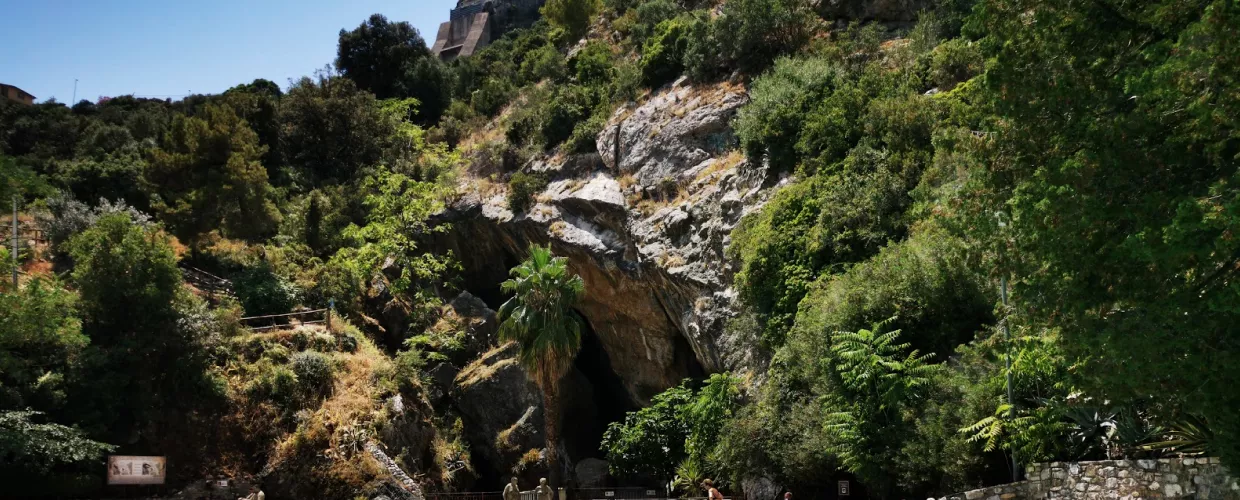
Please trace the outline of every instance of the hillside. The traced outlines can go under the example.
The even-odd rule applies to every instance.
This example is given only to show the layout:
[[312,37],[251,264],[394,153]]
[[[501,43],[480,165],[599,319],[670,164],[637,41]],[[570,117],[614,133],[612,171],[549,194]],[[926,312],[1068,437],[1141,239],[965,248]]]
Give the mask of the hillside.
[[[543,476],[568,487],[639,486],[698,496],[703,478],[753,500],[834,490],[838,480],[854,481],[856,497],[936,497],[1011,480],[1010,463],[1206,455],[1240,466],[1240,340],[1231,327],[1237,318],[1237,191],[1240,11],[1227,0],[1059,1],[548,0],[541,20],[463,58],[443,63],[410,25],[375,15],[341,34],[336,69],[281,86],[262,80],[173,102],[120,96],[94,103],[0,103],[0,197],[17,197],[48,242],[20,253],[21,285],[0,284],[0,475],[29,495],[100,497],[104,454],[168,455],[170,490],[189,498],[206,478],[224,476],[263,487],[270,498],[343,498],[500,490],[514,475],[526,489]],[[329,325],[288,323],[259,331],[245,318],[324,308],[334,306]],[[543,245],[558,259],[538,260]]]

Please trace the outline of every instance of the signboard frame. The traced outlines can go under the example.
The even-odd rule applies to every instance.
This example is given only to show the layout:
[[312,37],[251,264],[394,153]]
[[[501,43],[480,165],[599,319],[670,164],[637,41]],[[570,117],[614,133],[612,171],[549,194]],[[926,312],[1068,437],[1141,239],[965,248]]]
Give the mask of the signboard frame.
[[165,485],[167,472],[166,456],[143,456],[109,455],[107,465],[107,485]]
[[847,497],[851,495],[851,488],[850,481],[846,480],[839,480],[837,483],[837,489],[839,497]]

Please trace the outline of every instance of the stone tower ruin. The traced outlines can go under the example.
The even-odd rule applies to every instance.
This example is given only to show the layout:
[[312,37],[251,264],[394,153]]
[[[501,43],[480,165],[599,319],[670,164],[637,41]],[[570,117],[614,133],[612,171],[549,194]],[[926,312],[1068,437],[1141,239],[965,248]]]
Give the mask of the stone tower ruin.
[[458,0],[456,8],[452,9],[449,20],[440,25],[432,51],[437,56],[446,61],[461,57],[468,57],[509,31],[531,25],[538,19],[539,11],[545,0]]

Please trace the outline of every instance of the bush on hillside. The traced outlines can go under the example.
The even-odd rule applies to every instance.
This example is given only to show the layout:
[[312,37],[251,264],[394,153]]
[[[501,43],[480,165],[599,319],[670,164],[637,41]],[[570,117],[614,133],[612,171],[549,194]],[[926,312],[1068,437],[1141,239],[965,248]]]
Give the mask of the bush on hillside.
[[644,83],[651,88],[656,88],[675,79],[683,73],[683,62],[686,46],[688,42],[687,36],[692,18],[678,17],[661,22],[656,28],[654,33],[645,43],[642,49],[641,65]]
[[333,362],[328,355],[315,351],[303,351],[292,356],[290,364],[300,386],[312,394],[320,394],[331,386],[334,369]]
[[809,41],[814,17],[808,2],[801,0],[730,0],[724,4],[722,16],[718,20],[720,32],[728,35],[718,38],[730,62],[743,71],[755,74],[765,69],[780,55],[795,53]]
[[546,188],[548,181],[542,174],[536,173],[516,172],[509,181],[509,189],[508,208],[515,214],[523,213],[529,210],[534,204],[534,196]]

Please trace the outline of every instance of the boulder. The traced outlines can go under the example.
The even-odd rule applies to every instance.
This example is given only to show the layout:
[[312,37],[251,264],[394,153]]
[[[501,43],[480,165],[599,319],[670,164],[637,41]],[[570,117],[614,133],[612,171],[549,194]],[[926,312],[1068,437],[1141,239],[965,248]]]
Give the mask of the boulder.
[[496,470],[490,471],[498,477],[509,473],[519,457],[532,449],[541,449],[544,445],[541,394],[515,360],[516,344],[508,344],[485,353],[459,372],[451,398],[465,423],[466,435],[474,450],[482,455]]
[[585,488],[598,488],[606,486],[609,475],[609,463],[603,460],[594,458],[588,458],[578,462],[574,469],[576,479],[578,487]]
[[782,500],[784,491],[782,486],[777,484],[771,479],[764,477],[752,477],[741,480],[741,486],[746,496],[747,500]]

